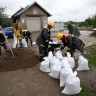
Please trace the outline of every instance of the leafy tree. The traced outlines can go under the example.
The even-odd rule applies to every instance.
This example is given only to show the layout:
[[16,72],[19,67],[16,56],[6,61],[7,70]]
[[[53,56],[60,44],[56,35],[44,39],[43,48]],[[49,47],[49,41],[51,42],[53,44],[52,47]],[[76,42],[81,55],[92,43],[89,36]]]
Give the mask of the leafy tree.
[[0,25],[3,27],[11,26],[11,24],[12,24],[10,19],[8,18],[7,14],[4,13],[6,9],[7,8],[0,7]]

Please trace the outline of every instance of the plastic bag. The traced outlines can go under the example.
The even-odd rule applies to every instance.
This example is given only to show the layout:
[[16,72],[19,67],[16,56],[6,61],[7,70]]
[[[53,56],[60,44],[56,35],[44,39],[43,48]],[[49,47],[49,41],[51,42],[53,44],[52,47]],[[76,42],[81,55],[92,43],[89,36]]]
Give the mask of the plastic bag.
[[49,72],[49,76],[50,76],[56,79],[60,79],[60,76],[61,66],[57,64],[58,65],[54,65],[52,68],[50,74]]
[[62,60],[63,58],[61,51],[60,50],[56,52],[55,55],[59,60]]
[[43,58],[46,59],[40,63],[40,70],[43,72],[50,72],[49,65],[49,60],[47,58]]
[[48,54],[48,58],[49,60],[54,57],[53,56],[52,51],[51,50]]
[[25,39],[22,39],[22,47],[27,47],[27,43]]
[[63,68],[70,68],[70,66],[66,57],[64,57],[61,62],[62,69]]
[[[13,45],[12,48],[16,48],[16,45],[17,47],[20,47],[19,40],[17,40],[16,36],[14,36],[14,42],[13,42]],[[22,47],[27,47],[27,43],[25,39],[22,39]],[[18,43],[17,43],[18,42]],[[18,45],[17,45],[18,44]]]
[[54,65],[60,65],[61,67],[61,63],[59,59],[58,60],[55,56],[53,57],[49,60],[50,64],[49,62],[50,66],[49,64],[50,67],[50,71]]
[[88,60],[81,55],[80,54],[78,62],[78,66],[76,70],[80,71],[89,70],[88,61]]
[[79,94],[81,90],[80,83],[80,79],[79,78],[74,76],[75,75],[69,75],[67,79],[66,78],[66,82],[64,90],[61,92],[65,94],[72,95]]
[[73,57],[71,57],[71,55],[68,51],[67,55],[67,59],[71,69],[73,69],[75,66],[75,61]]
[[14,37],[14,41],[12,47],[12,48],[16,48],[17,43],[17,39],[15,35]]
[[60,73],[60,87],[65,86],[66,80],[69,75],[73,74],[73,73],[72,69],[67,68],[63,68]]

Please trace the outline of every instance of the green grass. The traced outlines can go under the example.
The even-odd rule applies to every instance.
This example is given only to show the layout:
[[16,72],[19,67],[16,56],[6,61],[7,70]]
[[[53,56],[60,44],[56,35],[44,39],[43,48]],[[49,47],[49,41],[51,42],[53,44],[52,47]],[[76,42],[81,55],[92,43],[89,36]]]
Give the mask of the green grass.
[[[91,91],[91,92],[88,86],[85,85],[85,84],[81,84],[81,88],[82,88],[81,92],[78,94],[77,95],[72,95],[72,96],[96,96],[96,93]],[[63,94],[61,96],[66,96],[65,94]],[[62,91],[64,88],[61,88]],[[68,95],[67,96],[68,96]]]
[[81,30],[92,30],[94,28],[90,27],[86,27],[85,26],[81,27],[78,27],[80,31]]
[[74,96],[96,96],[96,93],[91,91],[90,91],[89,87],[83,84],[81,84],[82,89],[80,93],[80,94]]
[[94,44],[86,48],[87,54],[85,56],[88,60],[89,61],[89,65],[92,69],[92,67],[96,67],[96,44]]

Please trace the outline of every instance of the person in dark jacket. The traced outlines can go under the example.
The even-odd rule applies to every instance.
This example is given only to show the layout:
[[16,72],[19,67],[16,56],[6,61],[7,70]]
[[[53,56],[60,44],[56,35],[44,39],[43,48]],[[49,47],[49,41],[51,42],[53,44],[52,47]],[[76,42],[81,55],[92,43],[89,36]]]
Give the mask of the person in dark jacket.
[[79,30],[77,26],[73,24],[68,24],[67,27],[69,31],[69,34],[74,35],[79,37],[81,35]]
[[7,49],[6,42],[6,41],[5,37],[2,31],[2,27],[0,25],[0,55],[2,55],[1,50],[2,45],[6,52]]
[[32,37],[31,32],[27,30],[23,30],[23,38],[25,38],[28,45],[28,38],[30,40],[31,46],[33,45],[32,41]]
[[82,54],[83,50],[83,49],[85,45],[78,37],[73,35],[67,34],[56,33],[58,34],[56,35],[57,39],[62,40],[63,45],[61,46],[61,50],[65,48],[63,47],[67,47],[66,46],[70,49],[71,55],[72,57],[73,55],[73,54],[75,51],[75,49],[79,50]]
[[43,28],[42,31],[37,38],[36,43],[37,44],[39,48],[40,58],[40,62],[42,62],[44,60],[43,57],[48,56],[48,49],[49,41],[52,41],[52,39],[50,39],[50,34],[51,36],[50,28],[51,30],[54,26],[54,22],[49,22],[47,26],[48,27]]

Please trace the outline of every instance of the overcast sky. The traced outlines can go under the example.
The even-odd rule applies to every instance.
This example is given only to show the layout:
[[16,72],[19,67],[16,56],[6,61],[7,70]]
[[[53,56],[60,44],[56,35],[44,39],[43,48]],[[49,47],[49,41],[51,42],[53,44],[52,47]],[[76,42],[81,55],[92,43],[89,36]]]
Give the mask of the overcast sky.
[[[95,14],[96,12],[96,0],[34,0],[36,1],[44,8],[50,13],[52,14],[52,17],[49,18],[49,21],[65,21],[63,22],[72,20],[75,21],[82,21],[86,19],[86,18]],[[5,7],[7,8],[6,13],[10,15],[8,16],[12,16],[16,11],[22,7],[24,7],[28,5],[29,5],[35,1],[33,0],[0,0],[0,7],[3,6],[1,7]]]

